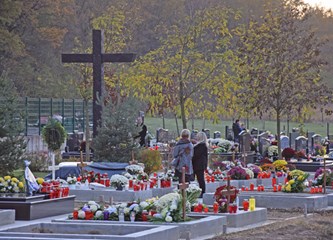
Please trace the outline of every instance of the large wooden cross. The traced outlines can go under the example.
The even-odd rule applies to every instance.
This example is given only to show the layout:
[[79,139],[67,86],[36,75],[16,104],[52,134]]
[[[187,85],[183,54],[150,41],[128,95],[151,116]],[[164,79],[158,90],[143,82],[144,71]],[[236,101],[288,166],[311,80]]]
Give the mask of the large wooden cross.
[[182,194],[182,213],[183,221],[187,220],[186,219],[186,189],[188,188],[189,184],[190,183],[185,182],[185,167],[183,167],[182,170],[182,182],[178,185],[180,190]]
[[79,166],[81,170],[81,174],[83,177],[83,171],[85,166],[87,166],[87,164],[83,162],[83,153],[84,152],[80,151],[80,163],[76,166]]
[[[62,63],[93,63],[93,136],[95,137],[97,134],[97,128],[101,121],[102,105],[97,102],[102,97],[104,86],[104,62],[133,62],[136,54],[128,53],[126,54],[122,53],[112,54],[108,54],[104,53],[103,41],[104,39],[103,32],[100,30],[93,30],[93,50],[92,54],[62,54]],[[88,121],[88,119],[85,120]]]
[[225,189],[221,191],[221,192],[223,196],[227,196],[227,212],[229,208],[230,199],[230,196],[235,195],[237,194],[237,190],[235,189],[230,189],[230,177],[228,174],[227,179],[227,187],[226,191]]

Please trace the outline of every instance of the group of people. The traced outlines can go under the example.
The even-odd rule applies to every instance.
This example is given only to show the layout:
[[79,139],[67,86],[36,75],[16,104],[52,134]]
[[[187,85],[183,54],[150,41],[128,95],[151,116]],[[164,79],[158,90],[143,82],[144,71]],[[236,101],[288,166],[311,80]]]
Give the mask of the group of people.
[[180,183],[182,180],[182,170],[185,166],[185,181],[189,182],[196,177],[199,184],[199,186],[202,190],[201,197],[205,190],[205,184],[204,173],[207,168],[208,160],[208,143],[206,134],[204,132],[200,132],[196,135],[196,139],[190,139],[190,130],[184,128],[181,133],[180,139],[174,148],[173,153],[173,158],[172,164],[175,169],[175,176],[178,177]]

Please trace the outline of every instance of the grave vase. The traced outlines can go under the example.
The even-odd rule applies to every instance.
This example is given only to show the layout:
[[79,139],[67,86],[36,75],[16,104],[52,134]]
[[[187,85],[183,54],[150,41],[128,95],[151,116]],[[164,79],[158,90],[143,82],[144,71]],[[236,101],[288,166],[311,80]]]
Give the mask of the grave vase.
[[118,191],[122,191],[123,190],[123,186],[120,184],[116,186],[116,190]]

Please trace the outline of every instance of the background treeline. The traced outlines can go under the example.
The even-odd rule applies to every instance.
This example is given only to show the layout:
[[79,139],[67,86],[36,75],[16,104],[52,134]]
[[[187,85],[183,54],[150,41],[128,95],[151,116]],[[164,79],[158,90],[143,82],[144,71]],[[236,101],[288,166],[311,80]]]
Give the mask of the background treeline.
[[[67,66],[61,63],[61,53],[78,52],[91,52],[91,30],[95,28],[104,29],[106,34],[105,45],[105,52],[134,52],[145,63],[151,65],[151,59],[163,58],[163,54],[168,54],[170,49],[160,47],[167,44],[172,47],[173,42],[170,36],[176,36],[178,30],[180,34],[190,30],[186,24],[191,22],[193,16],[200,10],[202,14],[202,23],[209,24],[213,29],[214,17],[221,22],[225,21],[228,32],[218,33],[231,38],[224,37],[225,42],[220,42],[221,46],[228,46],[228,50],[236,49],[236,45],[241,35],[231,31],[242,25],[246,26],[250,24],[250,20],[263,21],[261,17],[265,15],[265,5],[283,1],[257,0],[80,0],[0,0],[0,72],[5,71],[8,78],[12,80],[20,96],[64,98],[82,98],[89,99],[91,93],[87,94],[83,91],[91,86],[91,71],[85,66],[81,65],[77,67]],[[308,25],[314,29],[319,39],[327,41],[321,48],[323,60],[326,64],[321,75],[328,86],[333,86],[333,67],[333,14],[322,9],[310,9]],[[132,78],[127,73],[126,65],[116,65],[110,66],[106,63],[105,76],[107,84],[114,101],[129,94],[123,82]],[[217,103],[224,109],[230,108],[230,113],[234,111],[232,103],[226,102],[215,102],[212,92],[206,96],[204,91],[193,91],[194,97],[206,99],[201,107],[195,100],[191,106],[185,98],[183,106],[187,108],[187,117],[202,117],[196,110],[205,111],[204,116],[211,118],[217,118],[210,113],[221,110],[213,105]],[[172,106],[182,104],[182,99],[162,98],[163,90],[149,89],[152,97],[160,98],[160,101],[150,101],[149,109],[153,109],[153,113],[162,113],[166,110],[182,115],[182,109],[172,109]],[[193,59],[203,58],[207,52],[216,51],[219,47],[214,45],[214,38],[221,39],[214,29],[207,32],[202,31],[201,44],[195,45],[195,55]],[[220,63],[211,61],[214,56],[210,55],[210,60],[198,61],[194,64],[202,64],[208,69],[218,68]],[[166,83],[157,85],[171,92],[175,89],[168,88],[170,84],[161,76],[151,80]],[[227,77],[226,73],[230,73],[231,69],[227,65],[224,72],[215,72],[211,77]],[[214,86],[218,86],[217,91],[228,91],[227,83],[221,86],[211,83],[207,86],[211,90]],[[209,11],[205,13],[205,9],[227,9],[218,16]],[[227,59],[227,50],[222,49],[218,54]],[[163,67],[159,66],[159,71],[163,73]],[[168,72],[164,76],[175,76]],[[194,29],[194,35],[201,29]],[[142,63],[140,71],[146,66]],[[141,96],[137,96],[142,100],[147,100]],[[198,81],[205,79],[204,75]],[[210,22],[204,17],[211,18]],[[169,64],[173,60],[169,58]]]

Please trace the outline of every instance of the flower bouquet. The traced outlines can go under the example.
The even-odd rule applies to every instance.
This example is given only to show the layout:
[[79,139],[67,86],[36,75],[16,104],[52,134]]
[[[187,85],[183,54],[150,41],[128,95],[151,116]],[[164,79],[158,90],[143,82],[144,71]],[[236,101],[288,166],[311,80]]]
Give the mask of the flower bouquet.
[[326,147],[320,144],[315,144],[314,147],[314,155],[319,156],[324,156],[326,153]]
[[245,169],[239,166],[237,166],[233,168],[228,171],[228,175],[230,175],[231,179],[236,180],[242,180],[249,179],[250,177],[247,173]]
[[[322,168],[318,168],[316,172],[314,178],[313,184],[318,186],[320,185],[324,185],[324,169]],[[332,169],[326,169],[326,186],[332,185],[331,184],[333,180],[333,173]]]
[[17,178],[9,176],[5,176],[4,178],[0,177],[0,193],[16,193],[23,192],[24,190],[24,186],[23,182],[20,182]]
[[288,161],[295,156],[295,150],[291,148],[286,148],[284,149],[283,149],[282,153],[282,157],[286,158],[284,159]]
[[286,169],[287,164],[288,164],[286,160],[277,160],[273,162],[273,165],[276,171],[282,171],[286,172],[287,168]]
[[262,171],[260,167],[254,164],[250,163],[251,164],[247,164],[247,168],[251,170],[252,170],[253,174],[254,174],[254,178],[256,178],[261,171]]
[[304,172],[300,170],[294,170],[290,172],[289,172],[288,176],[289,182],[288,180],[287,184],[282,187],[282,191],[290,193],[296,193],[303,192],[305,187],[304,181],[308,178],[309,174]]
[[144,171],[142,167],[138,165],[132,164],[133,165],[129,165],[125,167],[125,169],[129,174],[133,175],[137,175],[143,173]]
[[72,185],[75,184],[76,184],[77,180],[76,176],[73,176],[73,177],[69,175],[66,180],[68,184]]
[[[227,212],[227,197],[224,193],[225,190],[227,190],[227,185],[224,185],[217,188],[214,194],[215,201],[218,203],[219,207],[219,212],[223,213],[226,212]],[[230,186],[230,190],[235,190],[235,194],[230,196],[230,202],[228,203],[233,203],[236,199],[238,192],[239,192],[235,186]]]
[[119,190],[123,188],[127,183],[128,185],[128,180],[125,176],[117,174],[116,174],[111,177],[110,182],[111,186],[112,186]]

